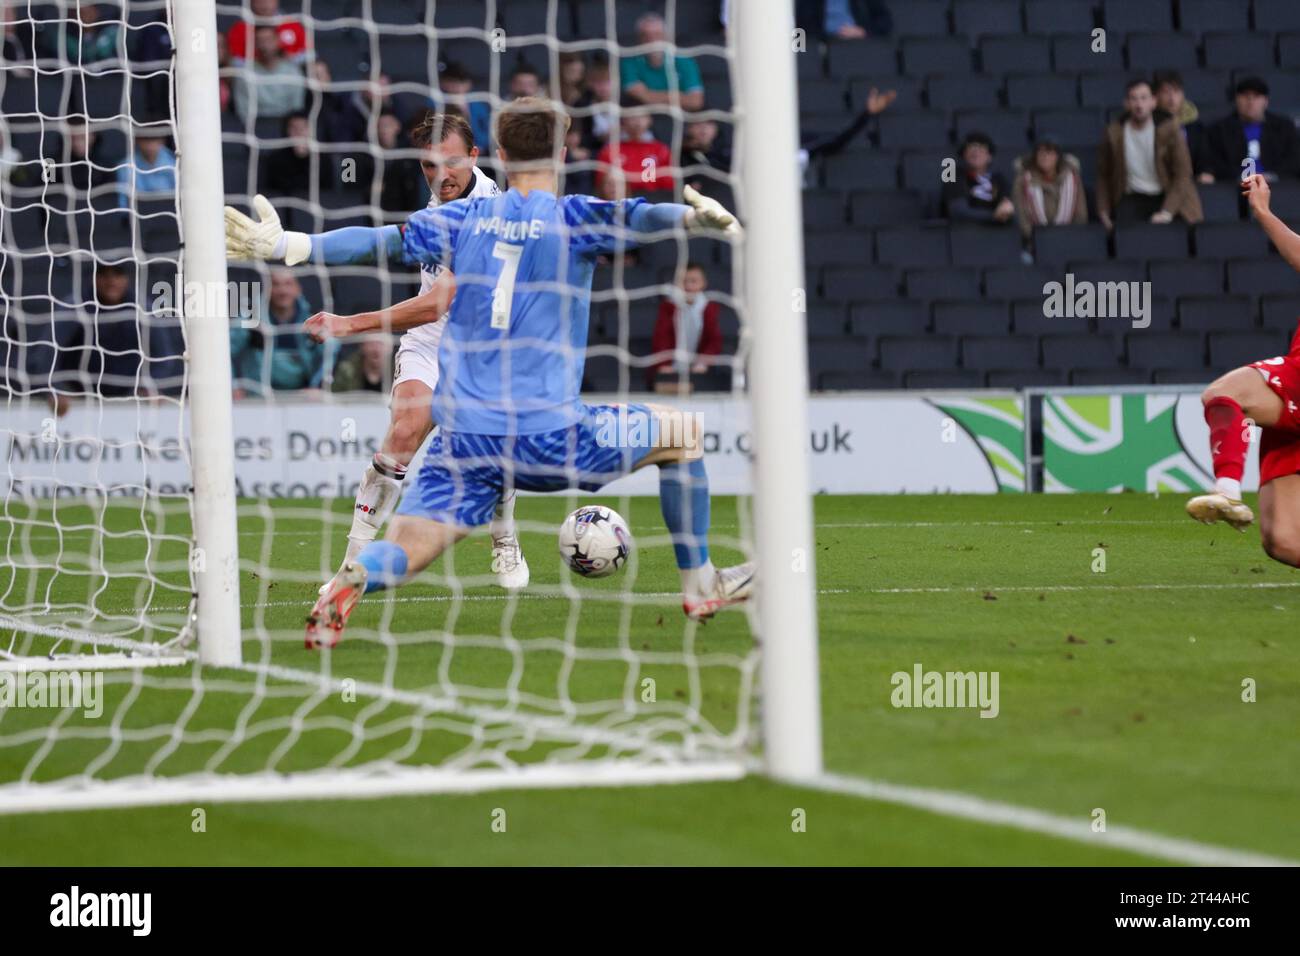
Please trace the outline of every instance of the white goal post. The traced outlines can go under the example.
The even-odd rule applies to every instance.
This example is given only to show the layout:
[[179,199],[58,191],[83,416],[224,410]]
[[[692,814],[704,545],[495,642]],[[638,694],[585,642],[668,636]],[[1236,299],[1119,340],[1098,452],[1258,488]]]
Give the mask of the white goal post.
[[[734,124],[736,149],[729,172],[745,237],[713,261],[736,275],[720,296],[743,317],[737,394],[752,417],[753,495],[736,505],[736,533],[718,537],[758,561],[758,600],[729,619],[746,622],[744,641],[717,624],[662,626],[680,596],[638,584],[635,558],[614,590],[542,581],[518,596],[466,593],[485,584],[466,558],[424,572],[436,594],[375,595],[373,616],[354,630],[367,655],[302,654],[298,606],[319,571],[281,560],[286,546],[328,565],[351,517],[328,500],[318,504],[237,495],[235,443],[246,438],[234,405],[223,204],[247,204],[248,196],[233,196],[222,154],[236,134],[222,126],[217,17],[240,7],[232,0],[144,0],[169,14],[177,211],[181,240],[176,301],[184,331],[184,379],[175,434],[189,485],[165,504],[154,472],[124,488],[142,499],[132,537],[107,526],[103,501],[123,489],[93,466],[83,479],[54,466],[41,478],[94,506],[69,530],[59,500],[0,514],[0,554],[16,557],[13,582],[0,577],[0,813],[221,800],[248,801],[475,791],[503,787],[619,786],[735,779],[755,771],[789,782],[811,781],[822,773],[815,555],[809,469],[801,195],[787,185],[799,181],[793,0],[731,0],[726,45],[675,41],[727,63],[735,108],[703,110]],[[4,674],[61,671],[103,674],[103,713],[91,722],[80,703],[45,712],[6,710]],[[371,22],[372,0],[332,21],[305,0],[301,12],[308,31],[363,32],[373,53],[390,37],[439,43],[433,0],[423,24]],[[608,36],[589,40],[530,34],[505,41],[545,48],[554,74],[560,51],[604,52],[618,70],[617,4],[605,0]],[[645,301],[669,291],[662,276],[639,289],[618,288],[601,301],[618,306],[617,351],[628,356],[628,291]],[[557,602],[552,631],[517,634],[516,611],[531,601]],[[142,460],[154,457],[148,428],[170,405],[136,397],[136,440]],[[57,625],[41,624],[42,612],[65,608],[69,576],[88,607]],[[107,600],[119,570],[134,583],[135,613]],[[656,604],[665,608],[652,644],[631,622]],[[643,696],[646,674],[681,685],[667,700]],[[453,40],[488,33],[499,4],[486,0],[484,27],[445,30]],[[144,548],[140,565],[109,560],[117,539]],[[1,399],[34,422],[37,390]],[[331,292],[325,268],[306,264],[293,273]],[[680,150],[684,113],[674,105],[660,110],[674,124],[673,152]],[[8,425],[10,449],[32,438],[36,424]],[[325,209],[317,183],[291,211]],[[29,478],[11,465],[8,496],[17,502]],[[490,99],[499,106],[506,78],[493,60]],[[553,540],[554,524],[522,521],[521,530]],[[661,0],[668,24],[690,0]],[[553,32],[559,0],[540,0]],[[153,606],[166,612],[157,628],[142,620]],[[104,421],[106,398],[84,403]],[[328,157],[326,144],[313,143],[314,163]],[[583,612],[612,632],[593,634]],[[388,281],[388,265],[364,268]],[[113,435],[78,439],[110,446]],[[625,274],[621,259],[612,270],[619,287]]]

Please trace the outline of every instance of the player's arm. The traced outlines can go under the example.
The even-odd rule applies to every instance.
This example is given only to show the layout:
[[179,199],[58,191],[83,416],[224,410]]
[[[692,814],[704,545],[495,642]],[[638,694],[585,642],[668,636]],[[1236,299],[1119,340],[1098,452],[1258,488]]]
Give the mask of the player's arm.
[[1263,175],[1256,174],[1243,181],[1242,188],[1251,209],[1267,236],[1283,257],[1295,269],[1300,271],[1300,237],[1275,215],[1271,211],[1269,207],[1271,191],[1268,183]]
[[628,217],[628,224],[632,231],[640,233],[651,233],[670,229],[680,226],[692,232],[714,230],[740,236],[742,229],[736,217],[716,200],[703,195],[689,185],[682,188],[686,204],[666,203],[639,203],[633,206]]
[[324,312],[317,313],[306,321],[304,328],[310,336],[318,341],[373,332],[403,332],[439,319],[448,311],[456,289],[454,277],[449,271],[443,271],[429,290],[386,309],[349,315],[340,315]]
[[[450,214],[442,214],[448,207],[418,212],[408,219],[406,226],[348,227],[312,235],[283,229],[278,215],[269,201],[259,193],[253,202],[258,221],[229,206],[225,207],[226,252],[229,259],[280,261],[291,266],[310,261],[334,265],[376,263],[381,257],[411,263],[445,264],[442,260],[449,249],[452,230],[446,227]],[[405,234],[418,217],[437,218],[435,223],[424,223],[413,243]]]

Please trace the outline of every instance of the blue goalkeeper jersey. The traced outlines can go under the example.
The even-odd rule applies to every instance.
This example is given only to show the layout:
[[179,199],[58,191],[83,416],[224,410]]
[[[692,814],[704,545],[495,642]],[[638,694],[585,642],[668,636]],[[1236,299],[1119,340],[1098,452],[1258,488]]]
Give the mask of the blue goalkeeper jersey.
[[455,274],[457,289],[439,351],[439,378],[433,398],[433,418],[444,429],[495,436],[533,434],[571,427],[583,415],[580,393],[588,334],[591,286],[596,256],[636,245],[628,221],[643,199],[608,202],[581,195],[558,196],[535,189],[525,196],[512,189],[498,196],[462,199],[418,212],[409,217],[402,235],[403,254],[407,262],[447,266]]

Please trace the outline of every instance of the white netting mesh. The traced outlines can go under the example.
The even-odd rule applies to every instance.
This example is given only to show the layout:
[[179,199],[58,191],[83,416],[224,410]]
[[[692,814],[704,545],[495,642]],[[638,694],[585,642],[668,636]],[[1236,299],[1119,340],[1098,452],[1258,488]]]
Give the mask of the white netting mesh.
[[[144,800],[177,781],[269,781],[291,771],[336,781],[403,773],[569,766],[600,757],[665,768],[720,760],[734,766],[753,750],[756,653],[745,616],[725,614],[706,629],[683,621],[670,540],[658,516],[653,475],[641,474],[605,494],[524,498],[517,516],[534,583],[518,595],[495,589],[484,535],[470,538],[406,587],[367,599],[338,651],[318,657],[302,649],[302,617],[341,557],[357,481],[387,426],[391,367],[373,382],[355,341],[313,349],[296,325],[312,311],[362,312],[401,301],[419,290],[419,272],[402,266],[261,268],[231,266],[237,484],[245,665],[239,670],[149,668],[106,671],[101,707],[0,708],[0,784],[52,783],[80,786],[128,778]],[[156,650],[190,655],[191,567],[202,568],[191,542],[185,407],[184,342],[174,297],[180,223],[174,189],[154,195],[179,122],[195,121],[172,93],[170,2],[11,4],[15,40],[2,65],[7,139],[22,159],[5,159],[3,277],[7,481],[0,530],[0,650],[18,675],[42,655]],[[309,232],[401,221],[430,196],[406,131],[429,109],[460,108],[478,134],[504,100],[532,85],[570,103],[575,129],[563,188],[679,200],[684,179],[732,206],[730,56],[712,4],[578,0],[359,0],[252,5],[220,4],[223,162],[226,202],[247,209],[254,193],[268,194],[288,228]],[[713,415],[746,419],[731,244],[679,233],[597,268],[583,394],[624,395],[686,378],[717,395],[702,401]],[[598,583],[573,579],[555,556],[554,533],[568,510],[594,499],[628,516],[639,548],[623,575]],[[717,351],[700,356],[655,341],[661,299],[684,305],[679,281],[688,261],[702,263],[715,302]],[[643,82],[637,107],[618,93],[631,56],[664,52],[693,60],[696,70],[668,70],[663,97]],[[747,507],[744,498],[716,502],[712,541],[720,566],[748,556]],[[106,346],[110,264],[125,265],[131,348]],[[649,129],[627,157],[600,152],[625,113],[645,115]],[[709,449],[728,458],[713,492],[748,491],[744,446]],[[664,40],[638,46],[642,13],[663,14]],[[294,323],[274,301],[276,283],[296,283]],[[77,121],[94,134],[86,159],[78,158]],[[588,78],[571,89],[575,54]],[[499,175],[484,143],[478,166]],[[35,169],[36,182],[15,182],[12,171]],[[360,390],[339,391],[344,368]],[[282,51],[257,60],[259,43]]]

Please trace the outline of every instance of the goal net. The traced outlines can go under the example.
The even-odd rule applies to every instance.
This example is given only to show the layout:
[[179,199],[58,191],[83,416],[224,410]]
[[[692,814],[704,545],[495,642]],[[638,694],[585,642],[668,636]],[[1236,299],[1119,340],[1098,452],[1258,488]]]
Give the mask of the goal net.
[[[714,4],[596,0],[412,0],[84,3],[9,3],[0,71],[3,229],[0,245],[0,394],[5,467],[0,532],[0,811],[147,803],[734,778],[762,764],[786,777],[820,769],[806,473],[802,317],[789,306],[802,279],[797,192],[758,208],[743,187],[749,174],[795,182],[793,64],[744,73],[746,57],[789,54],[791,25],[724,27]],[[479,140],[478,168],[505,188],[490,145],[492,115],[511,97],[535,92],[566,104],[572,120],[562,191],[680,202],[686,182],[739,211],[749,230],[743,243],[678,231],[599,263],[594,281],[583,387],[585,401],[656,401],[703,414],[714,504],[710,544],[719,566],[758,556],[771,597],[702,626],[682,617],[671,538],[661,523],[652,468],[596,492],[520,497],[515,521],[533,579],[523,592],[496,588],[487,534],[474,534],[405,586],[367,597],[334,651],[304,651],[302,619],[343,556],[357,484],[389,425],[395,334],[313,344],[300,330],[307,315],[378,310],[419,292],[420,272],[393,261],[367,266],[225,264],[220,207],[266,194],[287,228],[307,232],[401,222],[431,197],[409,132],[428,111],[463,114]],[[626,516],[637,544],[623,572],[598,582],[574,577],[559,558],[554,535],[569,510],[598,502]],[[747,141],[742,116],[758,102],[772,116],[772,149]],[[687,267],[708,291],[688,301]]]

